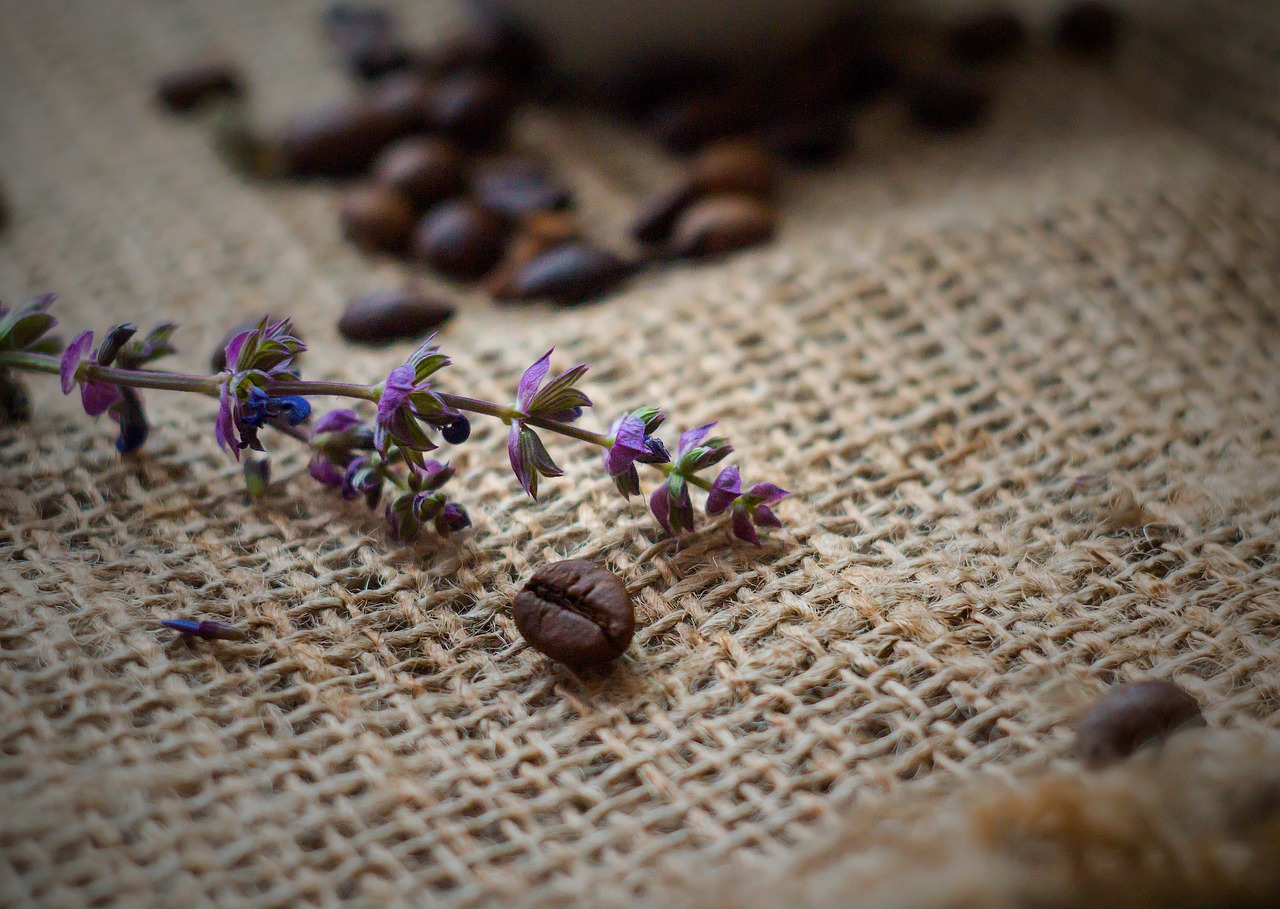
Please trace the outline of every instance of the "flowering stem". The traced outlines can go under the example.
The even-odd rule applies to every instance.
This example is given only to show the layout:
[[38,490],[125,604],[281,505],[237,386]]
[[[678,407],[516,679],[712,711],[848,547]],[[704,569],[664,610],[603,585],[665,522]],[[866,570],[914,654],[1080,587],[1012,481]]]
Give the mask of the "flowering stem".
[[377,394],[371,387],[355,383],[321,382],[294,380],[277,380],[268,384],[263,390],[275,395],[330,396],[354,398],[377,402]]

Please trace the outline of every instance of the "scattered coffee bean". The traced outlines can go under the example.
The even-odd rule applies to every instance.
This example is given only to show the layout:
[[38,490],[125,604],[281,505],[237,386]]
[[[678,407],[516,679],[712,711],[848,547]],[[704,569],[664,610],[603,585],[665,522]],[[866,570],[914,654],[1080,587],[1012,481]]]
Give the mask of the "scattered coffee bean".
[[466,183],[466,168],[461,150],[451,141],[430,137],[420,137],[401,140],[385,149],[374,162],[371,173],[374,182],[395,190],[410,200],[417,209],[422,210],[439,201],[458,195],[464,191]]
[[429,211],[418,225],[414,240],[414,252],[417,257],[431,264],[447,275],[463,279],[477,278],[493,267],[503,253],[506,239],[506,225],[501,216],[471,201],[459,199],[441,202]]
[[207,61],[171,71],[161,76],[157,82],[156,95],[158,102],[169,111],[176,113],[188,112],[216,98],[238,98],[244,95],[244,86],[238,71],[228,63],[221,61]]
[[537,81],[544,67],[541,51],[531,39],[512,24],[482,14],[472,19],[464,30],[432,46],[415,52],[412,65],[417,71],[438,78],[469,72],[493,72],[524,86],[530,86]]
[[1121,761],[1147,742],[1163,740],[1183,726],[1204,726],[1205,722],[1199,704],[1190,694],[1175,684],[1165,681],[1142,681],[1119,685],[1106,694],[1086,715],[1078,730],[1076,752],[1082,761],[1093,768]]
[[624,653],[634,634],[635,620],[634,603],[622,579],[601,566],[587,560],[567,560],[547,565],[537,570],[516,597],[514,603],[514,619],[520,634],[530,646],[547,656],[572,668],[583,669],[604,665]]
[[443,80],[433,91],[428,108],[428,119],[433,128],[471,148],[483,148],[493,145],[505,131],[514,106],[514,96],[505,80],[488,73],[463,72]]
[[395,20],[384,9],[350,4],[336,4],[327,10],[323,18],[323,26],[326,34],[337,49],[353,74],[362,79],[374,79],[406,67],[410,59],[409,50],[398,40]]
[[715,140],[746,134],[758,120],[761,113],[758,106],[720,92],[704,92],[691,94],[663,103],[652,110],[647,119],[647,129],[669,148],[678,152],[694,151]]
[[579,303],[602,295],[622,281],[633,270],[629,264],[614,254],[583,243],[571,242],[556,247],[529,262],[514,275],[509,296],[514,299],[534,299],[547,298],[563,304]]
[[510,217],[518,217],[541,211],[557,211],[570,207],[573,199],[571,190],[551,177],[540,162],[521,157],[513,157],[500,160],[480,170],[474,181],[473,190],[476,198],[482,205]]
[[502,260],[485,280],[485,288],[498,299],[512,299],[515,278],[529,263],[550,251],[577,238],[579,233],[570,215],[566,212],[537,211],[521,219],[519,231],[508,247]]
[[991,102],[990,93],[982,83],[963,73],[956,71],[944,71],[920,82],[912,92],[908,101],[908,109],[911,120],[919,127],[937,133],[949,133],[962,131],[977,125],[988,113]]
[[949,40],[949,47],[952,57],[962,62],[977,64],[996,62],[1007,59],[1017,52],[1024,43],[1026,34],[1022,20],[1010,10],[994,8],[977,14],[957,23],[952,29]]
[[1080,57],[1106,59],[1113,54],[1119,42],[1121,27],[1120,15],[1115,9],[1106,3],[1084,0],[1065,7],[1056,23],[1054,34],[1054,44],[1060,49]]
[[400,253],[406,249],[415,224],[415,210],[408,198],[393,188],[378,184],[371,184],[350,189],[344,196],[340,204],[339,217],[343,235],[366,252]]
[[[212,352],[210,358],[210,364],[211,372],[220,372],[226,368],[226,347],[237,335],[256,328],[261,321],[261,316],[247,318],[237,323],[225,333]],[[295,328],[294,335],[301,337],[300,333]],[[267,316],[274,321],[276,316]]]
[[825,107],[817,109],[784,114],[772,122],[764,131],[763,142],[776,155],[794,163],[808,166],[824,164],[836,159],[845,152],[850,142],[846,117],[838,108]]
[[707,195],[723,193],[742,194],[765,200],[772,197],[776,182],[776,168],[769,154],[756,142],[745,140],[723,140],[707,146],[692,162],[686,179],[676,186],[656,196],[644,205],[631,230],[633,236],[642,243],[657,243],[667,238],[680,215],[694,201]]
[[337,325],[340,335],[348,341],[364,344],[378,344],[424,336],[447,322],[455,314],[455,307],[448,302],[408,290],[383,290],[369,293],[349,300]]
[[414,125],[403,113],[380,108],[362,100],[334,104],[298,116],[287,124],[280,138],[280,148],[290,173],[301,177],[342,177],[355,175],[364,170],[384,147],[412,130]]
[[716,195],[699,200],[688,207],[680,216],[673,227],[668,245],[668,253],[675,256],[697,258],[715,256],[768,241],[774,235],[775,217],[771,207],[757,199],[743,195]]

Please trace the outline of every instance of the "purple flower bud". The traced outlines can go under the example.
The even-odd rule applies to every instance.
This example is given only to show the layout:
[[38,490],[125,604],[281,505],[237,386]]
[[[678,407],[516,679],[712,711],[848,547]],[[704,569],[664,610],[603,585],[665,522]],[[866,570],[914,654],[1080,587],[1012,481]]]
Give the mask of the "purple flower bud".
[[[70,394],[78,382],[77,373],[82,362],[91,358],[88,353],[92,343],[93,331],[84,331],[73,340],[63,354],[60,363],[60,374],[61,384],[64,394]],[[82,405],[89,416],[99,417],[121,398],[119,386],[100,381],[87,380],[80,383]]]
[[508,454],[513,471],[528,495],[537,500],[538,475],[548,477],[558,477],[563,474],[550,456],[538,434],[517,420],[512,424],[508,440]]
[[651,493],[649,501],[651,510],[661,527],[669,534],[673,533],[670,521],[667,484],[663,483]]
[[731,465],[723,469],[714,482],[706,502],[706,511],[709,516],[715,516],[728,509],[736,498],[741,494],[741,480],[739,470],[736,466]]
[[731,519],[731,530],[733,535],[746,542],[759,545],[759,539],[748,510],[740,504],[734,504]]
[[444,506],[435,518],[435,526],[438,532],[443,536],[463,530],[471,525],[470,518],[462,507],[452,502]]
[[311,459],[308,465],[308,472],[315,480],[325,485],[337,488],[342,488],[344,481],[344,473],[337,468],[328,458],[321,454],[316,454]]
[[60,363],[60,373],[62,392],[68,396],[76,386],[76,372],[81,362],[87,355],[91,347],[94,333],[90,330],[77,335],[68,345],[62,356]]
[[329,411],[318,419],[314,425],[314,432],[319,433],[342,432],[362,423],[359,416],[351,409],[343,408]]
[[442,436],[447,443],[455,445],[465,443],[471,434],[471,423],[465,415],[459,414],[454,421],[442,429]]
[[713,422],[686,431],[679,436],[677,459],[699,445],[717,423]]
[[109,366],[114,362],[121,349],[137,332],[137,327],[130,323],[122,323],[111,328],[105,337],[97,353],[97,361],[100,365]]
[[109,414],[119,425],[120,431],[115,443],[117,450],[122,454],[128,454],[142,447],[149,436],[149,425],[144,412],[140,395],[136,390],[130,387],[118,387],[120,399],[109,408]]
[[645,426],[642,420],[632,414],[627,414],[614,422],[610,429],[609,435],[612,439],[611,446],[601,454],[607,472],[612,476],[617,476],[631,468],[635,461],[647,452],[645,441]]
[[455,475],[456,471],[452,466],[433,460],[426,460],[422,466],[410,465],[409,484],[417,491],[423,491],[432,492],[441,488]]
[[775,504],[791,494],[790,492],[770,483],[760,483],[751,487],[747,494],[756,503],[768,505]]
[[247,640],[248,636],[245,632],[221,622],[209,620],[201,621],[186,619],[168,619],[159,621],[161,625],[179,632],[182,636],[235,641]]

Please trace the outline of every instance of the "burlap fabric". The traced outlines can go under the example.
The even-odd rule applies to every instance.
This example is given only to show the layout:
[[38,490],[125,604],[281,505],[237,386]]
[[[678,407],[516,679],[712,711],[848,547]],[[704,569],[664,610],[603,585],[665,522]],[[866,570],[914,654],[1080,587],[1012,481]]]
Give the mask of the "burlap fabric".
[[[554,343],[557,366],[585,360],[600,422],[641,402],[667,407],[681,428],[718,418],[748,473],[797,491],[780,510],[788,526],[761,549],[732,544],[716,524],[678,543],[661,539],[639,504],[618,499],[590,450],[552,442],[566,473],[536,505],[523,498],[507,469],[502,427],[482,424],[454,460],[476,531],[457,546],[395,548],[368,513],[314,486],[289,440],[276,440],[279,489],[262,504],[246,504],[236,467],[215,449],[212,403],[148,392],[156,427],[146,455],[125,459],[49,380],[35,379],[37,414],[29,426],[0,430],[0,899],[11,906],[509,905],[650,899],[661,904],[680,869],[787,867],[787,851],[838,824],[890,893],[924,906],[955,897],[911,888],[939,838],[968,835],[969,788],[1034,786],[1042,773],[1109,806],[1148,778],[1215,795],[1240,780],[1274,794],[1278,646],[1280,186],[1275,173],[1274,98],[1240,112],[1171,101],[1168,67],[1118,77],[1040,55],[1012,68],[993,124],[975,136],[946,141],[910,136],[888,107],[864,118],[860,152],[837,169],[789,178],[779,242],[721,263],[648,275],[601,306],[574,311],[498,309],[474,295],[445,334],[450,388],[505,400],[524,366]],[[195,51],[222,50],[244,62],[267,120],[343,90],[314,28],[319,3],[11,2],[0,7],[0,167],[16,216],[0,243],[0,292],[8,301],[54,289],[65,328],[180,320],[181,367],[202,370],[213,342],[233,320],[267,311],[295,316],[309,344],[308,376],[373,380],[405,352],[354,350],[332,328],[346,296],[400,279],[400,265],[365,260],[338,239],[332,189],[242,185],[213,158],[198,128],[158,116],[147,104],[152,75]],[[625,661],[613,673],[574,677],[522,645],[508,611],[512,594],[537,565],[566,556],[597,558],[627,577],[643,624]],[[1147,759],[1099,783],[1067,760],[1073,716],[1105,684],[1146,675],[1176,679],[1202,700],[1212,726],[1164,776]],[[575,186],[590,229],[617,240],[638,197],[673,165],[630,133],[578,112],[531,112],[520,121],[520,141],[547,153]],[[1264,77],[1280,29],[1265,5],[1234,4],[1233,73]],[[1257,795],[1242,816],[1236,798],[1205,798],[1197,831],[1275,829],[1276,800]],[[168,616],[227,619],[251,631],[249,643],[188,646],[156,628]],[[1039,849],[1002,858],[1023,870],[1058,861],[1055,894],[1076,896],[1070,850],[1048,837]],[[1221,67],[1178,70],[1181,81],[1232,99]],[[424,35],[457,12],[417,2],[407,11]],[[1255,864],[1239,860],[1210,880],[1248,879]],[[1139,811],[1125,829],[1138,841],[1148,830]]]

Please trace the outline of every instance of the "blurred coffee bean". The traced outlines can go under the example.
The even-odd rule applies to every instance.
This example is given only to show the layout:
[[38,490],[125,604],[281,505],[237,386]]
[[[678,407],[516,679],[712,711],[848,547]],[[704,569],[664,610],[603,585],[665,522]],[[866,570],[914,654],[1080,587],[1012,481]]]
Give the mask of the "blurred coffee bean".
[[466,72],[494,72],[518,85],[527,86],[539,80],[545,66],[542,51],[527,33],[490,15],[475,14],[461,31],[432,46],[416,51],[411,65],[417,70],[433,77],[443,77]]
[[656,195],[643,205],[640,214],[632,225],[631,234],[642,243],[655,243],[664,240],[683,211],[694,201],[704,196],[719,193],[738,193],[766,200],[772,197],[777,179],[776,167],[771,157],[757,141],[731,138],[708,145],[691,163],[686,178],[677,185]]
[[510,298],[526,300],[546,298],[562,304],[579,303],[602,295],[622,281],[632,270],[629,264],[614,254],[580,242],[570,242],[556,247],[529,262],[515,274],[511,284]]
[[508,299],[512,297],[515,277],[527,264],[550,250],[576,239],[580,234],[569,212],[539,211],[521,218],[515,235],[509,244],[502,259],[485,279],[484,285],[486,290],[499,299]]
[[[211,372],[220,372],[226,368],[226,346],[238,335],[253,329],[260,324],[262,317],[247,318],[237,323],[224,334],[212,352],[210,358]],[[295,328],[293,334],[301,340],[301,335]],[[273,315],[268,315],[269,320],[276,321],[277,317]]]
[[450,141],[432,137],[415,137],[401,140],[383,150],[373,163],[371,175],[374,182],[392,188],[408,198],[419,211],[439,201],[462,193],[466,186],[466,165],[460,148]]
[[650,112],[645,127],[667,147],[678,152],[694,151],[715,140],[745,134],[760,118],[760,106],[744,99],[721,92],[698,92],[679,97],[659,105]]
[[363,5],[339,3],[332,6],[325,12],[322,22],[326,35],[335,47],[352,73],[359,78],[371,80],[406,67],[410,59],[409,51],[398,38],[396,22],[386,10]]
[[724,72],[723,66],[705,59],[683,55],[660,55],[640,59],[625,65],[612,75],[606,74],[599,90],[600,97],[609,107],[631,118],[642,118],[657,107],[685,94],[710,92],[717,83],[723,82]]
[[397,72],[378,79],[362,96],[364,102],[376,112],[403,126],[406,132],[424,130],[428,128],[433,85],[418,74],[406,72]]
[[378,183],[352,188],[344,196],[340,205],[339,219],[344,237],[366,252],[401,253],[406,249],[415,224],[415,210],[408,198],[393,188]]
[[670,255],[695,258],[716,256],[735,250],[763,243],[772,238],[775,227],[775,216],[771,207],[755,198],[743,195],[714,195],[696,201],[683,211],[673,227],[667,249]]
[[817,109],[783,113],[766,127],[762,136],[764,144],[777,156],[801,165],[816,165],[828,163],[841,155],[851,142],[845,114],[836,107],[824,107]]
[[946,70],[920,80],[913,89],[908,99],[908,112],[913,123],[920,128],[939,133],[959,132],[974,127],[988,114],[991,104],[991,94],[983,83],[962,72]]
[[168,71],[158,79],[156,87],[156,99],[163,107],[174,113],[188,112],[216,98],[238,98],[244,96],[245,91],[241,76],[234,66],[224,61],[207,61]]
[[569,188],[554,180],[540,162],[524,157],[507,157],[492,163],[479,170],[473,181],[473,191],[477,200],[486,207],[510,217],[517,217],[540,211],[555,211],[564,209],[572,205],[572,193]]
[[953,58],[962,62],[977,64],[996,62],[1007,59],[1017,52],[1025,41],[1026,32],[1022,20],[1012,11],[1001,8],[993,8],[970,16],[954,24],[949,37],[949,49]]
[[1204,726],[1205,722],[1199,703],[1187,692],[1175,684],[1160,679],[1122,684],[1110,690],[1087,714],[1079,727],[1076,744],[1077,755],[1088,765],[1096,768],[1125,759],[1145,743],[1163,740],[1182,727]]
[[365,97],[354,101],[336,103],[299,115],[287,123],[280,137],[280,147],[289,172],[295,176],[310,177],[344,177],[363,172],[379,152],[390,143],[411,131],[415,126],[404,111],[382,107]]
[[379,344],[392,341],[417,338],[437,329],[455,315],[455,307],[449,302],[408,289],[375,291],[354,298],[348,302],[337,325],[340,336],[351,342],[365,344]]
[[506,224],[501,216],[469,200],[457,199],[439,203],[427,212],[417,227],[414,239],[414,254],[447,275],[462,279],[478,278],[494,266],[503,253],[506,240]]
[[491,145],[504,134],[514,107],[514,99],[507,81],[491,74],[464,72],[449,77],[437,85],[432,92],[428,108],[428,119],[431,127],[472,148],[483,148]]
[[1093,0],[1084,0],[1069,5],[1061,13],[1056,23],[1054,33],[1054,44],[1060,49],[1079,57],[1099,59],[1109,58],[1114,52],[1119,42],[1122,22],[1118,11],[1111,5]]

